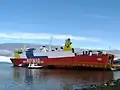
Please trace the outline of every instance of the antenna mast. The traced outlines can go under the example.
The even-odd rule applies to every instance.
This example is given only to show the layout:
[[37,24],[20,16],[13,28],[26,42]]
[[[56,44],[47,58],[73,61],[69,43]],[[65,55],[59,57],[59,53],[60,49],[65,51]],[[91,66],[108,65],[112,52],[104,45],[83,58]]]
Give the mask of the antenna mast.
[[111,46],[109,44],[109,49],[111,55],[112,53]]
[[49,49],[50,52],[51,50],[51,45],[53,37],[52,35],[50,38]]
[[25,52],[27,49],[27,48],[26,44],[24,44],[23,49]]

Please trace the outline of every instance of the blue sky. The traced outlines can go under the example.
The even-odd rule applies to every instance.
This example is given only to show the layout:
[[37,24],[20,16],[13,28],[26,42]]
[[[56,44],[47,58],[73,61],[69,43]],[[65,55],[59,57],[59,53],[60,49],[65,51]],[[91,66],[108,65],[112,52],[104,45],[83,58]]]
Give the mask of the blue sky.
[[120,1],[118,0],[0,0],[0,41],[1,43],[12,42],[18,42],[39,43],[49,43],[49,40],[50,36],[53,36],[52,44],[61,44],[61,46],[64,42],[64,38],[71,37],[73,42],[73,46],[83,48],[81,47],[92,48],[99,48],[108,49],[110,45],[112,47],[110,48],[119,49],[120,49],[120,41],[119,37],[120,33],[120,10],[119,12],[120,6]]

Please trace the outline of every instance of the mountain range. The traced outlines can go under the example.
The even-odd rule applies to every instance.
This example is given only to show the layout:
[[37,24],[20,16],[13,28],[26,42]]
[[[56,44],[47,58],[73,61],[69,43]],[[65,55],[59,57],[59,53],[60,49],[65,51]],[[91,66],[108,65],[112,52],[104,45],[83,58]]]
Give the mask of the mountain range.
[[[49,48],[49,45],[39,44],[25,43],[3,43],[1,44],[0,45],[0,56],[12,56],[12,55],[14,51],[14,50],[22,48],[24,48],[24,46],[27,48],[39,48],[40,50],[40,47],[45,46],[47,47],[45,48]],[[105,52],[114,54],[115,56],[120,57],[120,50],[102,50],[100,51],[105,51]],[[80,52],[82,50],[90,50],[86,48],[86,49],[79,48],[75,48],[76,53],[77,52]],[[59,48],[62,46],[58,45],[51,45],[52,48]],[[97,51],[99,49],[93,49],[95,50],[91,50],[93,51]]]

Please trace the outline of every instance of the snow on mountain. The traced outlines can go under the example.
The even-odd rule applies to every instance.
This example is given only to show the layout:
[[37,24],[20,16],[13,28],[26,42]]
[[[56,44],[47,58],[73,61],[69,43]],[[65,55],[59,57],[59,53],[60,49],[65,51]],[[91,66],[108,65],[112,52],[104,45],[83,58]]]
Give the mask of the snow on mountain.
[[13,63],[10,61],[10,57],[4,56],[0,56],[0,62]]

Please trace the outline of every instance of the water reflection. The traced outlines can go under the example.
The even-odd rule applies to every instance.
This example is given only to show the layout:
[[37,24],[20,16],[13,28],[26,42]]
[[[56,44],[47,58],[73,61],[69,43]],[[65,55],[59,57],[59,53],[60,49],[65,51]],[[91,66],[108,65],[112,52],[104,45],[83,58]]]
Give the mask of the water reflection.
[[105,81],[113,79],[113,72],[111,71],[86,71],[70,70],[57,70],[41,69],[35,69],[19,68],[14,68],[13,74],[14,78],[14,81],[18,82],[22,81],[21,82],[26,84],[29,85],[27,86],[32,85],[37,88],[42,88],[42,90],[47,90],[45,89],[54,90],[74,90],[79,87],[79,88],[84,85],[84,86],[92,83],[95,84],[100,84],[104,82]]
[[33,75],[35,74],[33,74],[31,69],[25,69],[25,81],[23,82],[27,82],[25,83],[29,85],[33,84]]
[[14,72],[13,76],[15,81],[18,82],[20,81],[20,77],[19,79],[20,75],[19,68],[14,68]]
[[120,71],[117,71],[113,72],[113,79],[115,80],[120,79]]

